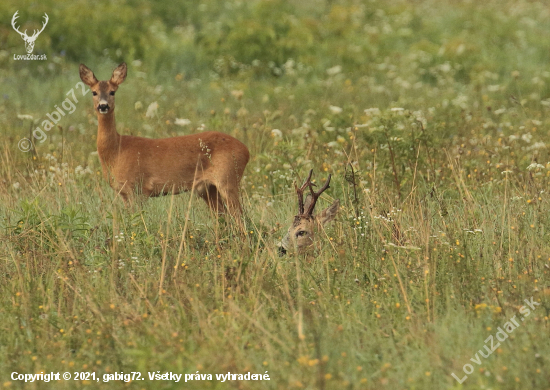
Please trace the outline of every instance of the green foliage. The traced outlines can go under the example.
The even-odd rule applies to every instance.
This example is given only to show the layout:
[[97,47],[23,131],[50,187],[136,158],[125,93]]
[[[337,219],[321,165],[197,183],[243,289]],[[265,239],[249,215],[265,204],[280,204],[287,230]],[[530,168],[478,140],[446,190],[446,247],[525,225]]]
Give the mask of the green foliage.
[[54,252],[58,250],[57,243],[57,238],[60,236],[75,240],[79,242],[88,237],[91,227],[88,222],[88,215],[82,214],[82,210],[70,205],[65,207],[59,211],[59,214],[53,214],[45,219],[45,212],[39,204],[37,199],[31,202],[25,200],[21,201],[20,209],[16,218],[19,218],[15,226],[9,226],[6,228],[8,235],[12,236],[19,245],[19,250],[24,251],[29,250],[39,250],[43,252]]
[[[183,373],[270,372],[269,389],[345,389],[548,388],[545,358],[550,352],[548,338],[550,225],[548,187],[550,183],[550,74],[547,70],[550,26],[546,4],[528,1],[289,1],[275,0],[183,2],[124,0],[91,3],[47,0],[37,2],[8,0],[0,4],[0,240],[0,299],[0,386],[18,388],[10,373],[93,371],[97,373],[164,371]],[[212,215],[202,201],[186,194],[153,199],[127,210],[102,176],[96,150],[97,123],[89,94],[81,96],[77,64],[84,62],[103,80],[121,60],[128,62],[128,76],[116,95],[117,130],[123,134],[160,138],[214,130],[234,135],[248,146],[252,155],[241,184],[246,233],[237,232],[232,221]],[[343,204],[336,221],[317,234],[318,246],[310,256],[278,256],[277,247],[297,211],[294,183],[301,183],[311,168],[317,185],[332,175],[331,185],[319,201],[317,213],[337,198]],[[484,344],[532,295],[541,305],[479,366],[471,360]],[[23,42],[8,23],[17,9],[23,30],[37,28],[45,11],[51,20],[36,42],[35,53],[47,53],[48,61],[15,61],[12,55],[24,53]],[[76,92],[75,112],[67,114],[26,154],[17,145],[69,96],[71,88]],[[190,388],[258,388],[251,383],[193,382]],[[113,387],[112,383],[56,382],[56,388]],[[465,363],[476,369],[461,386],[450,374],[461,375]],[[174,383],[143,381],[142,388],[174,388]]]

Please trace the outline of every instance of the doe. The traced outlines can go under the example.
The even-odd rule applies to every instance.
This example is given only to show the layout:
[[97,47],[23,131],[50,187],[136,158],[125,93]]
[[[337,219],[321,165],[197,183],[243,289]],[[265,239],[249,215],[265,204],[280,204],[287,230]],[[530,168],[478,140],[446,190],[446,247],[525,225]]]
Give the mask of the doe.
[[119,134],[116,129],[115,118],[115,93],[127,74],[127,65],[123,62],[113,72],[109,81],[98,81],[93,72],[82,63],[79,68],[81,80],[91,88],[98,121],[97,149],[104,176],[115,191],[121,195],[126,204],[137,196],[144,198],[173,194],[191,190],[204,199],[212,210],[219,213],[227,211],[235,218],[240,217],[242,211],[239,199],[239,184],[249,159],[249,150],[242,142],[226,134],[211,131],[190,135],[159,139],[153,139]]

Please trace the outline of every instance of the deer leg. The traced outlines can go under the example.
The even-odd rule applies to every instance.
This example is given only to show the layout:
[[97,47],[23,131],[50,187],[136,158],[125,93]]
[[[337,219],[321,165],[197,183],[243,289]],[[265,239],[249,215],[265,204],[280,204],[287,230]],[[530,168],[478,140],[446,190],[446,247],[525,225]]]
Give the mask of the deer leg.
[[120,195],[123,201],[126,208],[128,208],[130,206],[131,202],[128,195],[124,193],[120,193]]
[[224,199],[229,213],[232,217],[239,221],[242,214],[242,211],[239,199],[239,194],[237,188],[219,188],[219,191]]
[[225,207],[222,200],[220,195],[216,187],[212,184],[207,184],[201,188],[197,192],[199,196],[203,198],[210,208],[212,210],[218,214],[222,214],[225,213]]
[[118,193],[122,198],[127,209],[132,209],[132,210],[136,207],[142,207],[144,203],[151,195],[151,190],[141,185],[136,185],[135,182],[126,181],[124,182],[115,182],[112,186]]
[[146,200],[147,200],[147,196],[145,196],[142,194],[137,194],[133,192],[120,192],[121,197],[124,202],[125,209],[129,210],[133,212],[137,208],[141,208]]
[[242,214],[242,210],[239,197],[239,192],[237,187],[218,187],[218,190],[223,198],[228,211],[228,213],[235,224],[236,229],[243,239],[247,236],[246,230],[246,226],[243,221]]

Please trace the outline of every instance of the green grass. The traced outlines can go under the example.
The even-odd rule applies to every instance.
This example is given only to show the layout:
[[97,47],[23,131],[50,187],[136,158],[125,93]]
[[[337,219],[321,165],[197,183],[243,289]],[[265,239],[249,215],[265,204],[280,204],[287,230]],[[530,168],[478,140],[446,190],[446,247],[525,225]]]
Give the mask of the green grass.
[[[184,3],[181,8],[142,1],[123,1],[124,15],[100,4],[83,13],[83,5],[45,1],[34,7],[9,1],[0,5],[2,46],[0,53],[0,241],[0,385],[9,388],[119,388],[123,383],[66,381],[25,385],[10,379],[11,373],[70,372],[120,373],[141,372],[146,380],[128,384],[128,388],[257,389],[548,389],[550,284],[549,206],[550,78],[546,40],[550,32],[547,6],[530,1],[418,1],[308,1],[298,5],[282,1]],[[79,81],[78,64],[84,62],[103,80],[122,59],[129,63],[128,77],[116,95],[118,132],[157,138],[213,130],[229,133],[246,143],[252,154],[241,185],[247,237],[238,233],[228,221],[211,215],[203,201],[185,194],[153,199],[127,210],[103,178],[95,147],[97,125],[90,96],[75,90],[79,102],[31,153],[20,152],[17,143],[59,106]],[[338,198],[343,205],[335,222],[317,236],[320,248],[314,255],[278,257],[276,246],[298,210],[293,182],[302,181],[311,168],[317,183],[334,177],[318,208]],[[36,44],[35,53],[47,53],[47,62],[13,61],[13,54],[24,54],[23,42],[8,23],[17,8],[29,25],[47,11],[51,20]],[[531,297],[540,305],[479,365],[472,361],[489,336],[497,334]],[[147,372],[214,375],[214,380],[186,383],[149,381]],[[215,373],[266,373],[270,382],[215,381]],[[450,374],[464,377],[463,365],[471,364],[475,371],[460,385]],[[144,115],[152,102],[159,104],[154,118]],[[176,126],[176,118],[191,120],[188,126]],[[32,122],[17,115],[33,115]]]

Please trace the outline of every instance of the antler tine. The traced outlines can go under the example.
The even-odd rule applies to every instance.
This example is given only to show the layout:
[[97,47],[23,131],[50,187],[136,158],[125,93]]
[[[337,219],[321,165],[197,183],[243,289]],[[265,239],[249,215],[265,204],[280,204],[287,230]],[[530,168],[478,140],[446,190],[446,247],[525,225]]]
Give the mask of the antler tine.
[[319,197],[325,190],[329,188],[329,186],[331,179],[331,174],[329,174],[328,178],[324,185],[318,190],[320,191],[315,192],[314,193],[310,186],[310,189],[312,197],[312,200],[310,204],[306,213],[306,215],[307,215],[311,216],[315,207],[317,201]]
[[49,20],[49,18],[47,14],[45,12],[45,16],[42,17],[46,19],[45,20],[43,23],[42,29],[41,29],[37,32],[38,31],[34,30],[33,38],[36,37],[43,31]]
[[13,15],[11,23],[13,28],[17,32],[22,36],[26,36],[26,31],[25,29],[25,33],[20,32],[18,27],[16,27],[15,23],[17,18],[19,17],[18,12],[17,10],[16,13]]
[[309,186],[311,190],[311,187],[312,183],[310,182],[313,171],[313,168],[309,173],[308,177],[304,183],[299,189],[297,186],[295,181],[294,183],[295,189],[297,193],[298,197],[299,209],[299,213],[300,215],[304,214],[304,206],[303,191]]
[[309,173],[308,177],[302,186],[302,190],[303,190],[308,186],[313,183],[311,183],[312,172],[313,174],[313,169],[311,169]]

